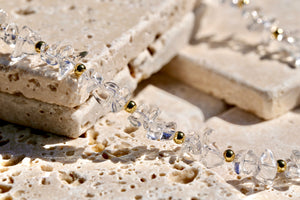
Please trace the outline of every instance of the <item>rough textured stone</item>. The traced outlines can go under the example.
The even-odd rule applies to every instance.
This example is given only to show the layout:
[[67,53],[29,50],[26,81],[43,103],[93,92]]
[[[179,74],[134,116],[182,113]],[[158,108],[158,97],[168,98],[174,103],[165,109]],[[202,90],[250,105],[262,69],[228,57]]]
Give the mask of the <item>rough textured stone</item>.
[[[270,119],[278,116],[297,106],[300,89],[299,69],[293,69],[286,64],[278,61],[274,58],[266,56],[263,59],[257,50],[263,38],[261,32],[250,32],[246,30],[247,21],[242,18],[239,9],[235,9],[228,6],[217,4],[215,1],[202,7],[198,12],[202,18],[199,20],[199,31],[196,33],[191,45],[182,50],[166,69],[168,73],[178,77],[182,81],[211,94],[223,99],[229,103],[256,114],[256,115],[265,119]],[[299,1],[279,1],[274,4],[272,0],[254,2],[262,9],[266,16],[271,16],[277,18],[280,22],[280,26],[289,30],[294,30],[300,26],[299,21],[296,16],[299,6]],[[272,53],[271,48],[269,53]]]
[[[194,8],[195,1],[180,0],[172,1],[174,0],[161,1],[157,0],[129,1],[120,0],[108,1],[104,0],[102,1],[88,0],[83,3],[80,1],[27,1],[20,0],[16,1],[3,1],[0,7],[6,10],[15,22],[20,25],[28,25],[34,30],[38,31],[46,42],[52,44],[58,41],[69,41],[77,51],[89,50],[89,55],[83,60],[89,68],[95,68],[95,70],[101,72],[106,80],[110,80],[120,71],[128,66],[128,64],[134,61],[140,53],[147,49],[152,49],[151,45],[158,45],[160,37],[177,24]],[[89,96],[84,87],[79,87],[77,78],[71,75],[61,81],[57,81],[57,68],[50,66],[45,66],[40,60],[38,55],[31,56],[13,66],[8,67],[9,55],[10,50],[1,43],[1,50],[0,91],[12,94],[17,93],[21,93],[28,98],[33,98],[45,102],[72,107],[77,106],[85,102]],[[162,40],[159,49],[164,48],[164,43]],[[161,58],[166,62],[169,58],[165,57]],[[151,70],[147,69],[147,77]],[[174,44],[175,49],[180,47]],[[155,66],[154,71],[160,66]],[[183,27],[190,30],[187,26]]]
[[[79,136],[89,128],[94,125],[95,121],[108,112],[108,109],[98,106],[94,98],[90,98],[84,103],[78,106],[74,107],[61,106],[26,98],[19,93],[15,95],[0,93],[0,100],[3,105],[7,105],[0,108],[0,118],[7,121],[39,129],[50,132],[75,138]],[[142,64],[136,64],[134,69],[135,78],[133,78],[129,75],[130,71],[127,67],[118,72],[114,77],[113,81],[114,81],[123,87],[127,87],[132,91],[137,85],[137,81],[149,76],[149,74],[157,70],[175,55],[179,48],[185,45],[189,39],[190,34],[193,26],[194,16],[191,12],[183,18],[180,23],[178,23],[158,38],[154,44],[159,44],[163,43],[165,45],[156,46],[152,48],[153,52],[155,49],[155,55],[144,58]],[[37,87],[37,85],[42,86],[40,80],[35,79],[30,75],[23,74],[22,76],[28,76],[32,81],[26,86],[26,80],[17,79],[24,84],[24,86],[30,88],[38,94],[39,96],[41,87]],[[43,82],[52,88],[48,95],[52,96],[53,99],[57,95],[62,95],[58,98],[65,101],[65,96],[58,92],[59,85]],[[146,52],[142,52],[137,58],[139,60]],[[172,42],[176,39],[176,43]],[[69,95],[73,92],[69,91]]]
[[[99,120],[93,128],[87,131],[86,135],[73,140],[63,137],[56,136],[9,124],[3,122],[0,127],[1,144],[0,169],[0,189],[0,198],[27,199],[82,199],[189,199],[241,199],[245,196],[235,189],[214,172],[205,168],[198,162],[188,163],[176,159],[176,154],[180,147],[171,141],[167,142],[155,141],[146,139],[144,130],[131,127],[127,119],[129,113],[121,112],[116,114],[111,113]],[[140,90],[135,99],[139,103],[155,104],[160,106],[162,112],[161,119],[166,120],[174,120],[183,127],[194,129],[199,128],[199,122],[203,120],[203,115],[200,109],[186,101],[150,85]],[[184,117],[177,109],[186,110]],[[169,104],[177,104],[170,108]],[[182,92],[180,87],[178,93]]]
[[[263,121],[255,116],[237,108],[233,108],[218,116],[212,118],[208,120],[206,125],[215,130],[215,134],[212,136],[211,141],[214,141],[216,146],[218,146],[222,152],[229,147],[236,152],[243,149],[252,149],[258,157],[267,148],[273,151],[275,159],[282,159],[286,160],[290,157],[292,150],[298,150],[300,138],[299,133],[300,120],[299,109],[295,110],[275,119],[267,121]],[[233,169],[232,162],[219,167],[213,170],[226,179],[226,181],[248,196],[249,196],[249,199],[264,199],[296,199],[300,198],[300,186],[295,182],[285,181],[286,179],[282,176],[278,176],[275,180],[275,185],[272,187],[261,187],[255,182],[253,177],[248,177],[244,175],[237,176]]]

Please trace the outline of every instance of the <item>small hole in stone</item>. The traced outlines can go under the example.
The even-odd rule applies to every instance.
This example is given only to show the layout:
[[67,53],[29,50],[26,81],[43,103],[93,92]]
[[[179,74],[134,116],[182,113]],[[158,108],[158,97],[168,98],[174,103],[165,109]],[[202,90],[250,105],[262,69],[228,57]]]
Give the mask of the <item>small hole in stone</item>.
[[146,179],[145,178],[141,178],[140,181],[142,182],[146,182]]
[[73,156],[75,153],[75,151],[67,151],[66,154],[68,156]]
[[121,192],[126,192],[126,189],[123,188],[122,190],[121,188]]
[[111,44],[106,44],[106,47],[109,48],[111,47]]
[[160,173],[159,176],[166,176],[166,173]]
[[135,198],[136,200],[140,200],[144,197],[141,195],[136,195]]
[[154,179],[156,178],[156,174],[152,174],[151,178]]
[[135,185],[130,185],[130,188],[133,189],[135,188]]
[[91,35],[87,35],[88,40],[89,39],[92,39],[94,37]]

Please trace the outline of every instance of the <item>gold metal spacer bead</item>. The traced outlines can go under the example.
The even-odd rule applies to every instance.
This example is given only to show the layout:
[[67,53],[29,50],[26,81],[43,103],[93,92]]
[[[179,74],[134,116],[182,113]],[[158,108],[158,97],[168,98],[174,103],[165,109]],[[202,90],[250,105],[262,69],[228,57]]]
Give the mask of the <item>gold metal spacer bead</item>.
[[229,149],[228,149],[224,151],[223,156],[226,162],[232,162],[235,158],[235,154],[233,150]]
[[44,41],[40,41],[36,43],[35,46],[35,50],[37,53],[41,53],[41,50],[44,45],[46,48],[45,50],[49,49],[48,48],[45,42]]
[[129,113],[134,113],[137,108],[137,104],[133,101],[131,100],[129,101],[128,101],[124,107],[124,110]]
[[277,172],[280,173],[284,172],[286,170],[287,166],[287,165],[286,161],[282,160],[277,160]]
[[80,63],[78,64],[76,64],[74,68],[74,72],[77,77],[79,77],[83,74],[86,69],[86,66],[84,64]]
[[274,27],[273,27],[271,31],[272,33],[272,38],[276,40],[280,41],[282,40],[284,35],[282,34],[284,34],[284,30],[282,28]]
[[250,2],[250,0],[238,0],[237,5],[239,8],[243,8],[244,6],[249,4]]
[[185,134],[183,132],[179,131],[177,131],[174,136],[173,140],[176,144],[180,144],[184,143],[185,139]]

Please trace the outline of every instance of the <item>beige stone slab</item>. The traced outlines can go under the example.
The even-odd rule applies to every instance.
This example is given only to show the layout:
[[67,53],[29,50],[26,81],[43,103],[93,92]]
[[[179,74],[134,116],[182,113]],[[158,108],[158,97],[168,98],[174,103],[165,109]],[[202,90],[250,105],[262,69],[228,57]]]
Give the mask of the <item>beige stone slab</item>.
[[[174,1],[172,0],[163,1],[155,0],[132,1],[127,0],[101,1],[90,0],[83,2],[78,0],[74,1],[49,1],[45,0],[36,2],[30,1],[16,0],[18,1],[3,1],[0,7],[8,12],[16,23],[20,25],[27,25],[40,33],[45,41],[51,44],[58,41],[69,41],[79,51],[87,50],[90,54],[83,60],[88,67],[94,69],[102,74],[106,80],[110,80],[120,71],[128,67],[128,63],[132,62],[142,52],[148,48],[150,44],[155,44],[161,35],[165,33],[182,20],[182,18],[192,11],[195,1],[179,0]],[[49,103],[73,107],[81,104],[85,102],[89,96],[85,87],[79,87],[77,78],[71,75],[61,81],[57,81],[57,67],[47,66],[41,63],[38,55],[30,56],[25,60],[13,66],[8,67],[8,52],[10,52],[4,44],[1,44],[1,50],[0,91],[12,94],[17,93],[21,93],[28,98],[32,98]],[[160,67],[156,66],[151,73],[147,68],[147,76]],[[126,75],[129,79],[130,74]],[[167,56],[163,59],[167,60]]]
[[[204,121],[223,112],[229,108],[226,103],[203,92],[189,86],[178,80],[171,77],[166,74],[159,72],[148,79],[140,83],[136,91],[137,92],[150,85],[152,85],[163,90],[168,93],[178,97],[196,106],[202,113],[202,118]],[[186,112],[190,112],[190,110],[186,111],[179,107],[178,106],[178,110],[184,118]],[[163,107],[168,107],[168,102],[163,101],[158,103],[163,104]],[[174,110],[173,104],[172,103],[169,109]],[[147,102],[151,103],[152,98]]]
[[[217,4],[207,4],[202,10],[202,20],[199,20],[199,31],[192,40],[192,44],[183,49],[175,59],[170,64],[166,69],[168,73],[193,86],[224,100],[230,104],[234,104],[243,109],[251,112],[264,119],[270,119],[281,115],[299,105],[300,83],[300,73],[299,69],[292,69],[288,65],[272,59],[262,59],[256,50],[262,39],[262,34],[255,32],[250,32],[246,30],[247,21],[242,18],[239,10]],[[293,30],[300,25],[296,17],[299,13],[294,9],[299,8],[299,1],[279,1],[275,4],[271,1],[258,1],[257,4],[267,16],[274,16],[281,20],[282,27]]]
[[[233,108],[218,116],[214,117],[207,121],[207,126],[215,130],[215,134],[212,136],[211,141],[214,141],[216,146],[218,146],[222,152],[229,147],[236,152],[243,149],[251,149],[259,157],[266,148],[267,148],[273,151],[275,159],[282,159],[286,160],[290,157],[292,150],[299,150],[300,146],[299,144],[300,138],[299,132],[300,124],[300,111],[299,109],[289,112],[278,118],[267,121],[263,121],[255,116],[237,108]],[[218,174],[225,178],[226,181],[231,184],[249,197],[249,199],[265,199],[263,198],[272,199],[276,197],[280,199],[296,199],[300,197],[300,186],[294,183],[288,181],[286,185],[279,185],[281,178],[276,179],[275,185],[272,187],[261,188],[254,182],[252,177],[248,177],[244,175],[237,176],[233,170],[233,165],[230,163],[214,169]]]
[[[178,150],[178,146],[172,142],[166,142],[154,141],[146,139],[144,130],[131,127],[127,119],[129,114],[125,112],[115,114],[111,113],[99,120],[93,128],[87,131],[86,135],[72,140],[64,137],[60,137],[9,124],[1,123],[0,128],[1,143],[0,162],[0,180],[4,180],[0,184],[1,191],[0,198],[9,197],[16,199],[92,199],[203,199],[243,199],[243,195],[214,172],[205,168],[201,164],[196,162],[188,164],[184,162],[176,160],[175,154]],[[149,85],[140,91],[135,98],[139,103],[144,102],[159,105],[163,113],[168,113],[160,115],[162,120],[174,120],[179,124],[191,128],[197,128],[203,117],[199,108],[182,99]],[[179,108],[184,111],[185,117],[178,110]],[[168,105],[175,104],[172,108]]]
[[[79,106],[73,107],[60,106],[39,101],[33,99],[29,99],[20,94],[12,95],[4,93],[0,93],[0,100],[2,105],[7,105],[0,108],[0,119],[15,123],[50,132],[57,134],[75,138],[78,137],[95,124],[95,121],[108,112],[109,112],[109,108],[103,108],[102,106],[98,106],[95,100],[91,97],[84,103]],[[165,46],[156,48],[156,55],[152,57],[145,59],[142,66],[156,65],[151,69],[158,68],[164,64],[167,59],[171,59],[176,53],[178,48],[184,45],[188,40],[193,26],[194,16],[191,12],[181,20],[182,21],[169,30],[164,34],[161,37],[164,41]],[[138,77],[135,78],[127,77],[130,72],[128,68],[124,68],[114,76],[114,81],[122,87],[127,87],[132,90],[137,86]],[[178,37],[179,35],[178,43],[174,44],[173,39]],[[30,87],[35,88],[34,83],[30,83]],[[136,72],[136,76],[141,75],[141,69],[140,72]],[[66,96],[60,96],[61,100]],[[53,90],[49,95],[56,92]],[[137,70],[139,65],[135,65]]]

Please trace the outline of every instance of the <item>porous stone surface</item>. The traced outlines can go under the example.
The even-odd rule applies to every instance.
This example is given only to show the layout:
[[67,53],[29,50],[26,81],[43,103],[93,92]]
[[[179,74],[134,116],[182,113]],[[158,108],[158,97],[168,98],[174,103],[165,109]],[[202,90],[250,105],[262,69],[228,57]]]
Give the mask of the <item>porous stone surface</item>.
[[[170,63],[166,69],[168,73],[193,86],[222,99],[243,109],[251,112],[264,119],[270,119],[279,116],[295,107],[299,105],[300,83],[300,70],[292,68],[273,55],[277,52],[271,47],[266,50],[266,56],[262,57],[260,44],[266,36],[260,32],[249,32],[246,28],[248,21],[241,17],[241,10],[220,4],[215,1],[209,1],[204,5],[197,12],[201,18],[197,22],[199,30],[195,35],[191,44],[181,51],[177,57]],[[280,21],[280,27],[289,30],[294,30],[300,27],[299,20],[297,20],[298,13],[297,9],[300,6],[299,1],[278,1],[274,4],[272,0],[250,2],[258,6],[265,15],[270,17],[274,17]]]
[[[7,199],[131,199],[241,199],[245,196],[228,183],[216,173],[203,167],[201,163],[195,162],[186,162],[176,156],[180,147],[171,141],[154,141],[146,139],[145,132],[142,128],[138,129],[131,126],[127,120],[129,114],[125,112],[115,114],[111,113],[100,119],[93,128],[88,130],[84,136],[72,140],[68,138],[56,136],[3,122],[0,127],[1,144],[0,191],[0,198]],[[154,86],[149,85],[141,89],[134,99],[139,103],[143,103],[159,105],[162,111],[161,120],[175,120],[180,127],[195,129],[199,128],[199,123],[204,119],[201,109],[185,100],[175,96]],[[181,87],[177,93],[182,94]],[[192,95],[197,92],[193,91]]]
[[[65,1],[30,1],[18,0],[16,1],[1,1],[1,8],[7,11],[14,22],[21,26],[25,25],[29,26],[40,34],[44,40],[50,44],[60,41],[68,41],[77,51],[89,51],[88,55],[83,61],[88,68],[92,68],[103,74],[105,80],[111,80],[117,73],[125,68],[130,67],[130,63],[134,63],[140,53],[148,49],[151,54],[155,51],[162,51],[164,48],[164,38],[161,42],[159,38],[176,25],[182,28],[181,32],[183,35],[190,30],[188,21],[185,26],[179,24],[186,15],[191,12],[194,7],[195,0],[169,0],[165,1],[153,0],[134,1],[128,0],[101,1],[91,0],[83,2],[78,0],[74,1],[69,0]],[[57,80],[58,68],[46,65],[42,62],[38,55],[30,56],[18,63],[12,66],[8,66],[10,49],[1,42],[1,51],[0,61],[1,65],[0,74],[0,91],[12,94],[17,93],[21,93],[26,97],[49,103],[71,107],[77,106],[85,102],[89,96],[85,87],[80,87],[78,83],[80,81],[74,75],[70,75],[65,79],[61,81]],[[152,72],[148,67],[143,76],[147,77],[161,66],[162,62],[166,62],[173,52],[176,52],[183,42],[178,36],[172,40],[179,39],[181,42],[171,45],[167,42],[168,48],[172,47],[172,51],[163,58],[160,58],[161,62],[150,59],[156,64]],[[130,75],[128,72],[128,79]]]
[[[278,118],[267,121],[263,121],[255,116],[244,111],[238,108],[233,108],[217,116],[213,117],[208,120],[206,125],[216,131],[211,137],[211,141],[223,152],[225,149],[230,148],[236,152],[240,150],[247,150],[251,149],[259,158],[265,149],[270,149],[273,153],[276,160],[281,159],[288,160],[293,150],[299,150],[300,134],[299,136],[300,120],[299,109],[289,112]],[[238,175],[234,172],[232,163],[228,163],[220,167],[214,169],[219,175],[225,178],[226,182],[230,184],[247,196],[247,199],[300,199],[300,186],[296,181],[288,180],[282,175],[278,174],[275,179],[273,187],[269,186],[267,187],[259,185],[252,176]]]
[[[74,138],[78,137],[95,124],[95,121],[108,112],[110,107],[108,108],[98,105],[94,98],[90,97],[87,101],[82,104],[75,107],[71,107],[58,105],[27,98],[22,95],[22,91],[15,94],[11,94],[0,92],[0,101],[2,105],[7,105],[0,108],[0,119],[42,130]],[[132,91],[137,85],[138,81],[149,76],[149,74],[157,70],[175,55],[178,49],[186,44],[189,39],[192,30],[194,19],[194,15],[190,12],[178,23],[171,28],[157,39],[152,47],[153,56],[143,57],[148,51],[141,53],[136,59],[141,60],[142,57],[142,63],[133,65],[136,67],[130,69],[126,67],[121,70],[114,76],[113,81],[117,83],[120,87],[126,87]],[[30,88],[39,95],[41,88],[41,81],[32,77],[30,74],[22,74],[27,77],[32,81],[21,80],[19,73],[10,80],[15,81],[20,85],[22,81],[25,87]],[[60,86],[61,85],[43,82],[52,90],[47,94],[53,98],[58,95],[61,100],[65,100],[66,96],[57,91]],[[129,75],[134,73],[134,78]],[[68,94],[73,95],[71,90]],[[173,43],[176,38],[177,42]],[[7,84],[2,86],[8,87]],[[6,80],[4,77],[2,81]]]

